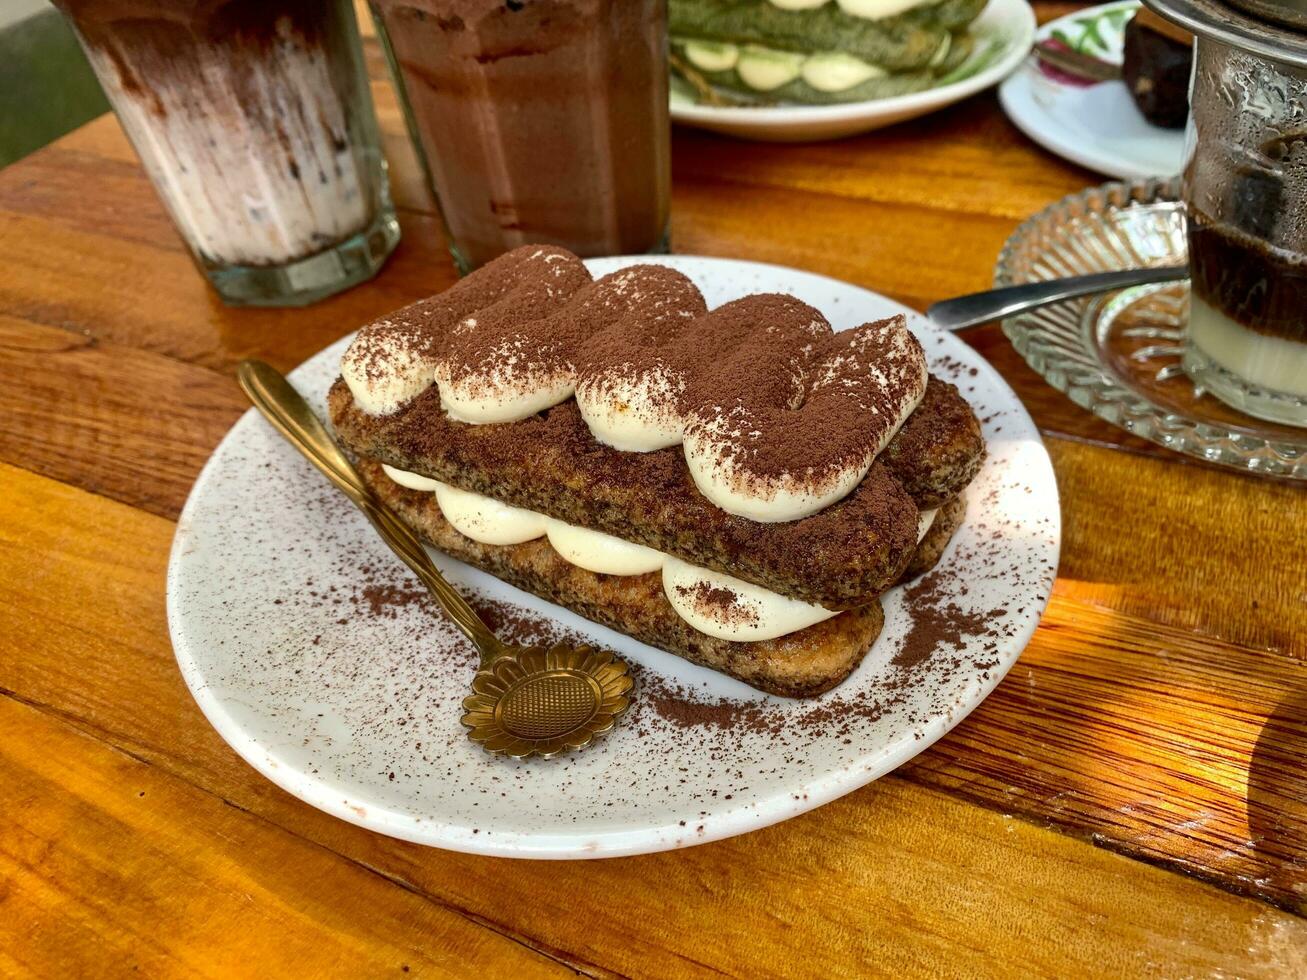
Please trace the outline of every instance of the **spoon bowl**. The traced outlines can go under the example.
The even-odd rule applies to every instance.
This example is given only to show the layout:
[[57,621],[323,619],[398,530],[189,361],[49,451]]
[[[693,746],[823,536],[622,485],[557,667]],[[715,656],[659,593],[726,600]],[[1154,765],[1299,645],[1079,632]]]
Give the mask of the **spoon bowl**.
[[473,694],[464,699],[462,723],[469,728],[469,737],[490,751],[520,758],[531,754],[547,757],[582,745],[613,728],[618,717],[627,710],[632,682],[625,664],[609,651],[558,644],[551,646],[522,647],[482,668],[472,682]]

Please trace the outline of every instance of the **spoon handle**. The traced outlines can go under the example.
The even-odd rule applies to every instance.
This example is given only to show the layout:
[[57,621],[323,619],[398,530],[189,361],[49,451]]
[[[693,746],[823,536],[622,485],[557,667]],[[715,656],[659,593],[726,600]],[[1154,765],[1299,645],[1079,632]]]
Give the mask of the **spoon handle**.
[[1170,266],[1107,272],[1022,284],[975,293],[934,303],[925,312],[937,326],[947,330],[958,331],[1055,303],[1095,293],[1111,291],[1137,285],[1179,280],[1188,277],[1188,266]]
[[365,486],[351,462],[336,443],[327,428],[298,393],[280,373],[262,361],[246,360],[240,364],[237,374],[239,383],[253,404],[276,429],[362,511],[379,535],[427,587],[452,621],[476,647],[485,666],[502,652],[503,646],[467,602],[439,572],[414,532],[405,524]]

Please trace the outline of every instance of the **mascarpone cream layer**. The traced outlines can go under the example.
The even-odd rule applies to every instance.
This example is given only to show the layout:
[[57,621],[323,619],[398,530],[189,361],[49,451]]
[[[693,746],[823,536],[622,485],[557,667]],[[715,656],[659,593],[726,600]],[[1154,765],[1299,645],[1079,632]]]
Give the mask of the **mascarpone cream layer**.
[[837,615],[835,611],[793,599],[722,573],[695,566],[651,548],[525,510],[406,471],[384,465],[385,474],[402,486],[423,491],[432,489],[444,517],[458,532],[479,543],[494,545],[518,544],[545,536],[558,554],[566,561],[595,573],[614,575],[640,575],[662,570],[663,589],[673,609],[694,628],[713,637],[740,642],[759,641],[783,636]]

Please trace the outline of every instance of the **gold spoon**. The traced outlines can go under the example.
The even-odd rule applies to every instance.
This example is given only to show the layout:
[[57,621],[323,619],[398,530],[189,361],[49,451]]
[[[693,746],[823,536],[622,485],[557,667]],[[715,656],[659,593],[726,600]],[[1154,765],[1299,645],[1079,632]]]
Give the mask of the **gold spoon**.
[[369,490],[321,420],[280,373],[262,361],[248,359],[240,364],[237,377],[243,390],[266,419],[362,511],[381,537],[423,582],[444,611],[480,653],[480,667],[472,682],[473,693],[463,701],[462,723],[469,728],[469,737],[488,751],[520,759],[536,754],[545,757],[588,745],[596,736],[609,732],[627,707],[633,682],[627,664],[611,652],[583,646],[511,646],[498,639],[463,598],[438,571],[415,533]]

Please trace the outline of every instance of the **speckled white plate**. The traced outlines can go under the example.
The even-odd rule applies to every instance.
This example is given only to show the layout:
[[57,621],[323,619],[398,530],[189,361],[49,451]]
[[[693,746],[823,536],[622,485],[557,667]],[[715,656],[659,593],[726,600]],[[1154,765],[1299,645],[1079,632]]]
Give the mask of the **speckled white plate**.
[[[202,711],[233,749],[273,782],[318,808],[384,834],[457,850],[533,858],[597,857],[649,852],[715,840],[782,821],[858,788],[920,752],[965,717],[1002,678],[1026,644],[1047,601],[1059,557],[1060,517],[1054,474],[1037,431],[1014,394],[989,365],[963,343],[911,314],[936,372],[958,384],[983,421],[990,456],[968,493],[969,515],[938,568],[920,584],[885,595],[886,628],[860,668],[838,690],[807,702],[776,698],[590,623],[441,555],[437,562],[455,583],[478,596],[500,623],[522,635],[540,630],[571,633],[619,651],[638,666],[637,703],[613,735],[576,756],[517,763],[487,756],[464,737],[459,706],[474,670],[471,652],[357,513],[252,410],[235,425],[203,470],[179,521],[168,576],[168,619],[180,669]],[[658,259],[694,278],[712,306],[754,291],[789,291],[823,310],[838,330],[906,309],[865,289],[807,273],[749,262],[676,256]],[[297,368],[291,379],[321,409],[346,339]],[[588,263],[597,275],[641,259],[607,259]]]
[[669,112],[674,122],[748,139],[772,142],[804,142],[844,137],[873,130],[931,113],[998,84],[1018,67],[1030,49],[1035,29],[1035,17],[1027,0],[991,0],[970,28],[976,40],[976,53],[937,86],[915,93],[834,105],[711,106],[673,95]]

